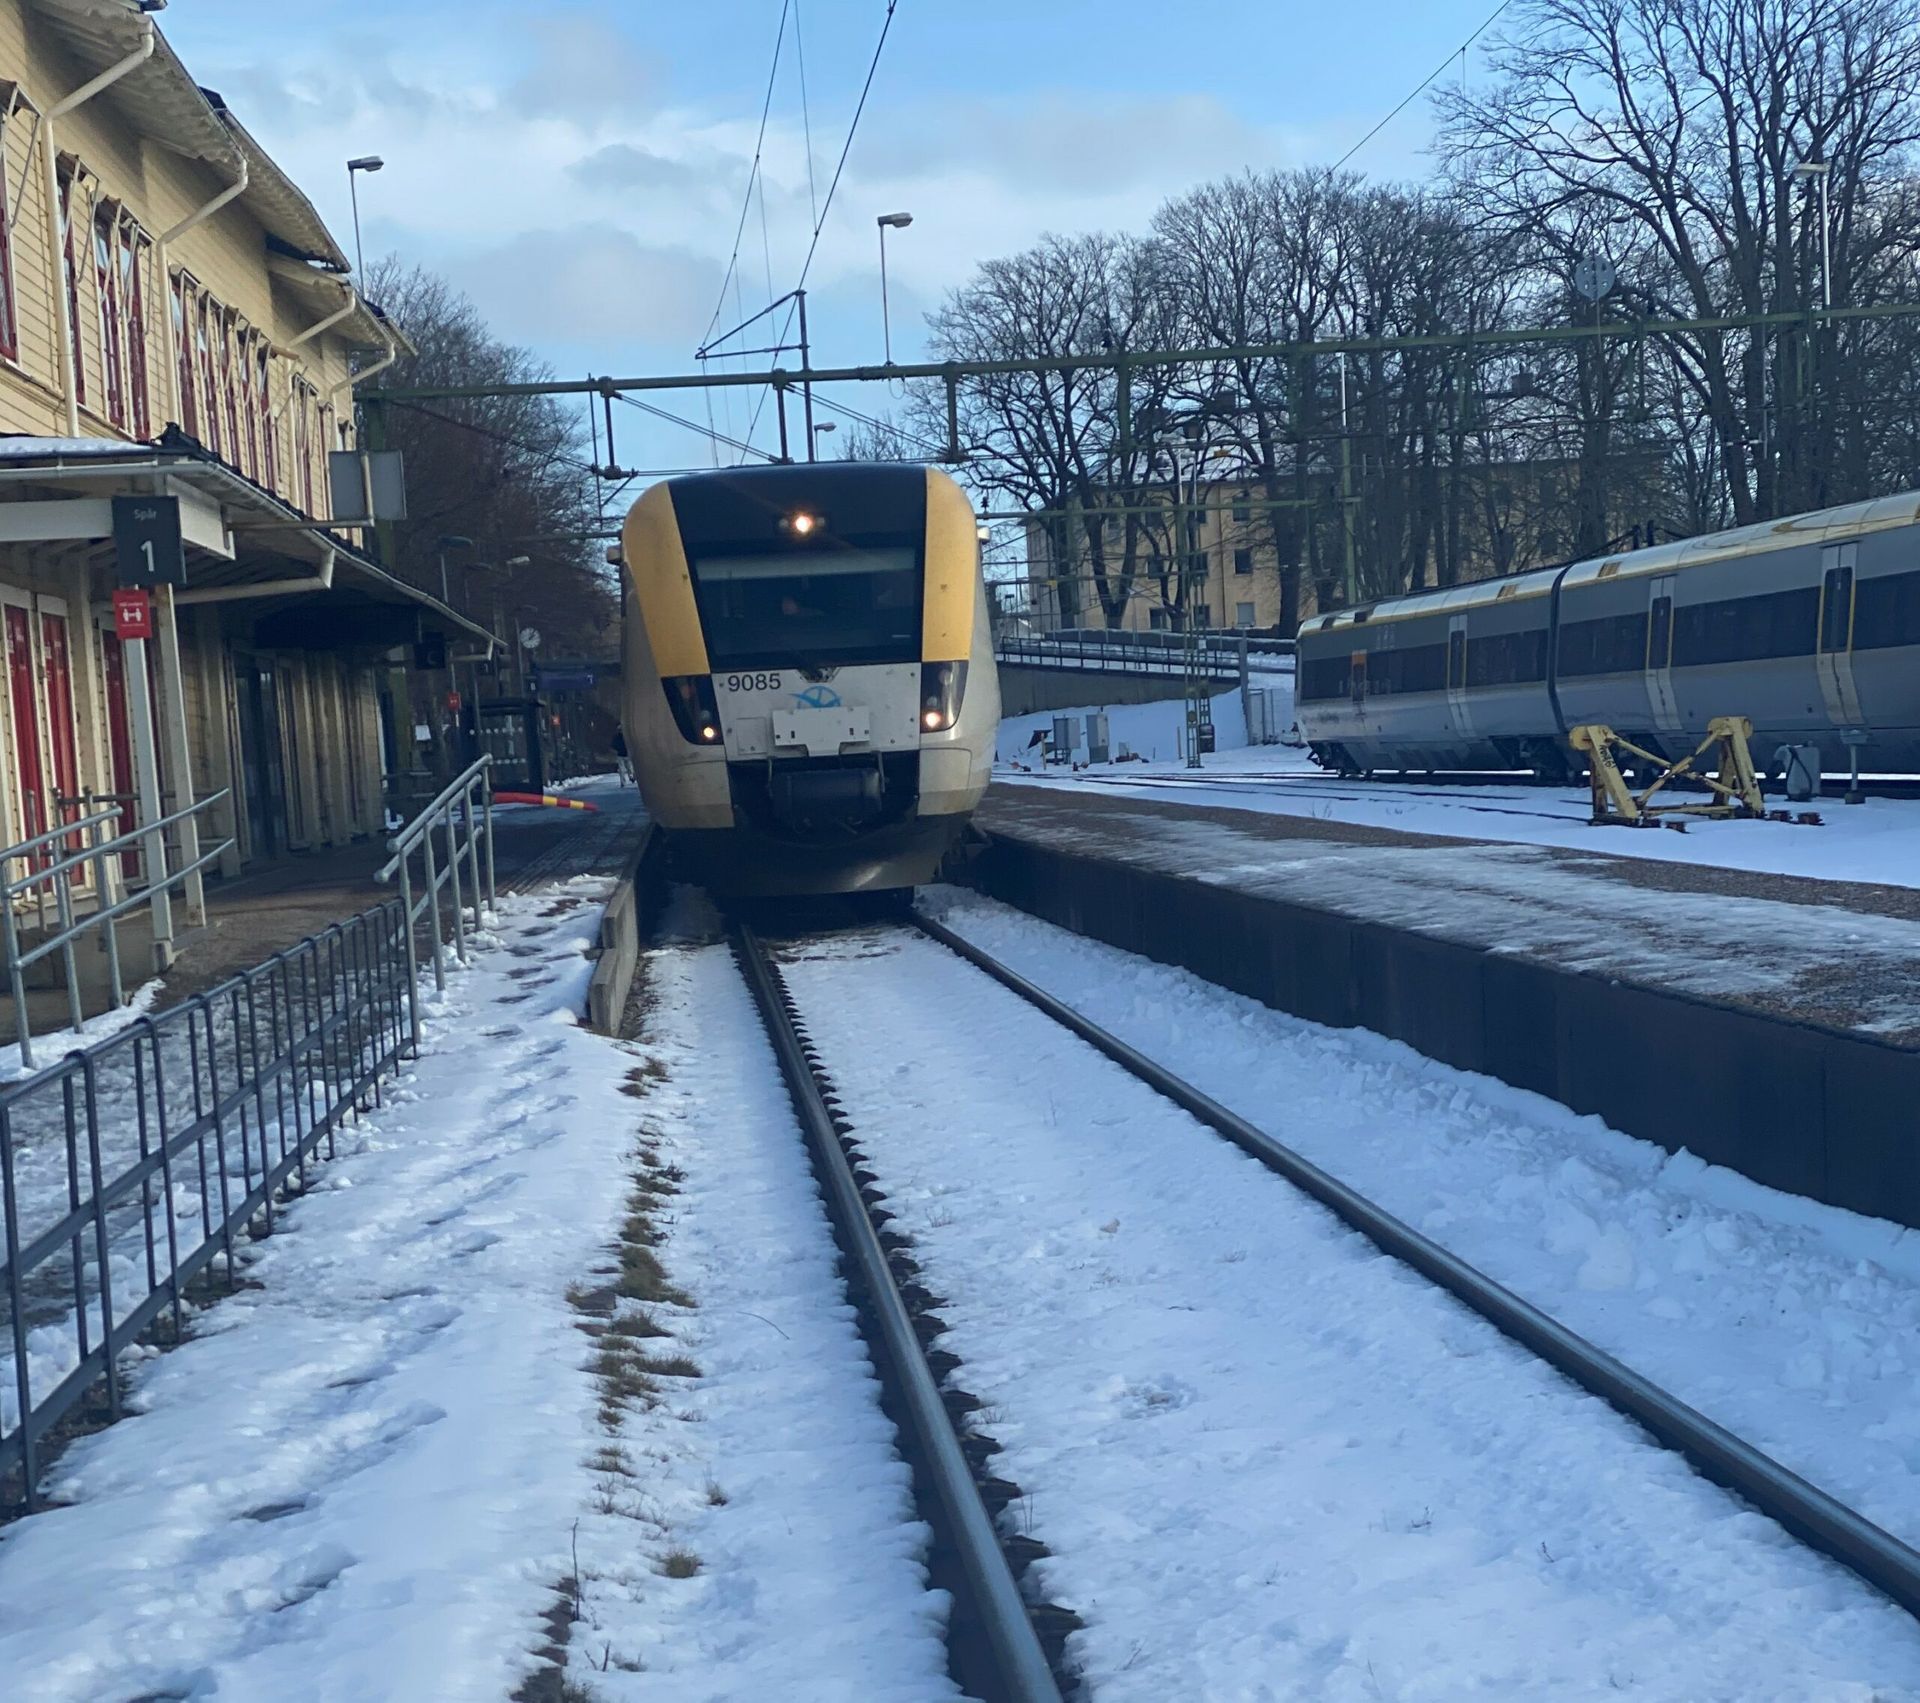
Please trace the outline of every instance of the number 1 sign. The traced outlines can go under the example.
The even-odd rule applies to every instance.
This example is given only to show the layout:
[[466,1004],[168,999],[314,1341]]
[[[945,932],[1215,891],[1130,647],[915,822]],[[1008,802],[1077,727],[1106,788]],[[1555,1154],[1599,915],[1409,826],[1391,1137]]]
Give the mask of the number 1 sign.
[[185,585],[186,578],[178,498],[119,495],[112,500],[118,583],[123,586],[149,588],[160,584]]

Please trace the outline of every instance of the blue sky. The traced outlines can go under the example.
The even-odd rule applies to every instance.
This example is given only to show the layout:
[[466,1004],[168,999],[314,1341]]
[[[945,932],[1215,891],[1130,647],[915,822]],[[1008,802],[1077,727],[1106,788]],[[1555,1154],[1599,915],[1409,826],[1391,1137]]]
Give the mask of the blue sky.
[[[395,252],[441,271],[472,296],[498,331],[568,373],[685,371],[714,314],[747,180],[781,0],[611,0],[556,6],[427,0],[336,0],[298,11],[249,0],[175,0],[159,20],[176,49],[303,184],[350,249],[344,158],[376,151],[388,169],[361,183],[367,254]],[[808,283],[817,363],[878,361],[881,348],[875,214],[911,209],[914,227],[888,237],[894,357],[909,360],[922,348],[922,316],[982,258],[1015,249],[1049,230],[1140,227],[1169,193],[1239,169],[1331,163],[1484,20],[1489,0],[1372,0],[1362,9],[1226,0],[902,0]],[[800,0],[814,166],[811,190],[791,18],[764,148],[766,238],[756,198],[742,249],[737,301],[747,314],[793,285],[879,30],[885,0]],[[1425,176],[1431,119],[1418,101],[1352,162],[1376,177]],[[621,457],[705,461],[705,451],[673,428],[649,428]]]

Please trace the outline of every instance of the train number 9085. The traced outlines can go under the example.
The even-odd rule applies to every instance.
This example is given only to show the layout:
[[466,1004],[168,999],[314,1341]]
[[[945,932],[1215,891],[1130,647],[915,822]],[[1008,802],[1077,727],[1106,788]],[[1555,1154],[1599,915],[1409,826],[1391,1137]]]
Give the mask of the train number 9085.
[[722,684],[728,692],[750,691],[773,691],[781,689],[782,679],[778,672],[751,672],[725,675]]

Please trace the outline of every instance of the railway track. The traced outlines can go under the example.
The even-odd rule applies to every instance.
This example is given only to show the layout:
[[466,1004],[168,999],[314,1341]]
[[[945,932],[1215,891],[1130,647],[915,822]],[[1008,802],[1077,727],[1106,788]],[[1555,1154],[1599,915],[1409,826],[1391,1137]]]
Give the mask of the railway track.
[[[981,1494],[987,1450],[965,1416],[978,1404],[942,1385],[955,1363],[929,1363],[926,1345],[943,1327],[861,1157],[861,1131],[850,1122],[833,1087],[833,1064],[807,1036],[805,1020],[765,947],[751,930],[737,926],[732,942],[773,1041],[859,1284],[865,1291],[875,1351],[895,1394],[923,1492],[939,1512],[941,1546],[951,1549],[972,1599],[955,1623],[995,1664],[983,1683],[978,1665],[964,1682],[986,1698],[1060,1696],[1060,1649],[1070,1617],[1043,1609],[1047,1650],[1015,1577],[1032,1545],[1009,1556],[995,1505],[1007,1497]],[[1705,1478],[1740,1497],[1806,1546],[1837,1562],[1915,1617],[1920,1617],[1920,1553],[1564,1325],[938,922],[915,916],[911,926],[1291,1185],[1385,1253],[1473,1311],[1512,1342],[1630,1420]],[[949,1127],[967,1127],[956,1111]]]

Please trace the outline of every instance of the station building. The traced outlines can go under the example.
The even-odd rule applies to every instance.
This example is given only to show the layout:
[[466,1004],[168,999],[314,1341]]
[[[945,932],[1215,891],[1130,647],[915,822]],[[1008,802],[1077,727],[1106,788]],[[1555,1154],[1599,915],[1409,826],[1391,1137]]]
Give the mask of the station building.
[[[378,565],[358,533],[332,527],[327,455],[355,448],[353,390],[405,347],[404,333],[357,293],[348,260],[310,203],[216,94],[199,86],[136,0],[0,0],[0,729],[0,847],[117,803],[130,830],[143,782],[154,783],[166,814],[224,792],[193,831],[234,842],[221,867],[379,834],[389,804],[431,782],[429,757],[443,751],[452,676],[438,656],[488,647],[489,633]],[[147,701],[136,703],[109,607],[117,576],[110,507],[120,495],[179,499],[186,582],[155,593]],[[135,737],[140,715],[152,716],[154,740]],[[146,749],[157,774],[137,773]]]

